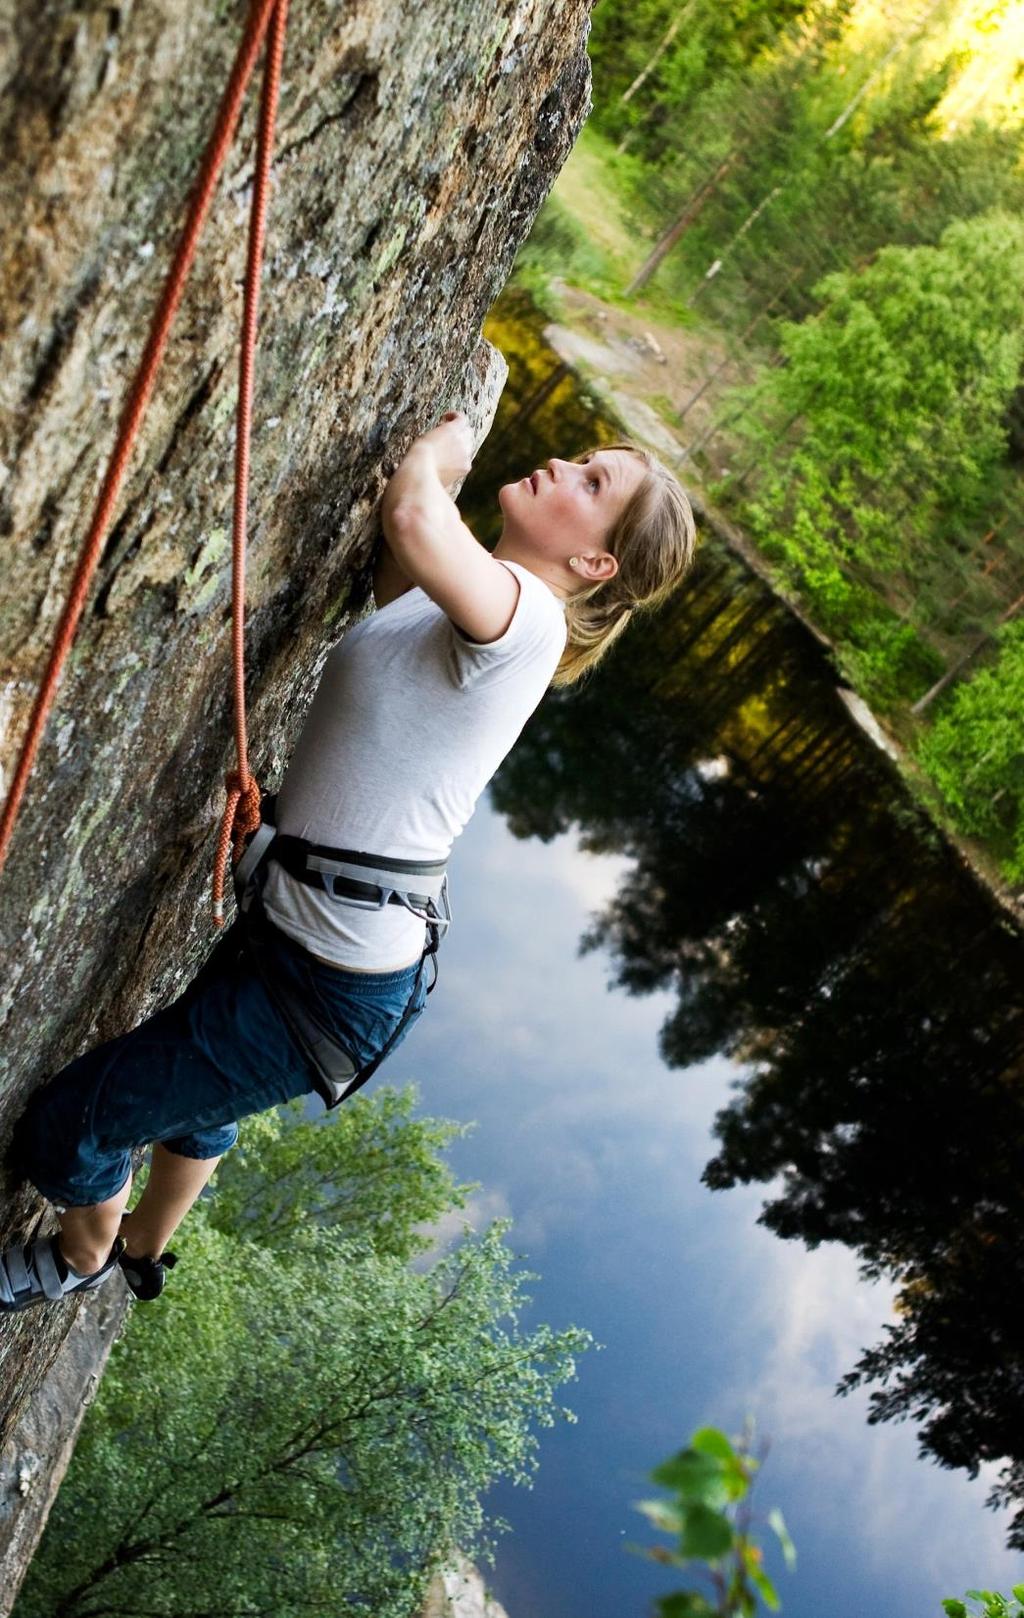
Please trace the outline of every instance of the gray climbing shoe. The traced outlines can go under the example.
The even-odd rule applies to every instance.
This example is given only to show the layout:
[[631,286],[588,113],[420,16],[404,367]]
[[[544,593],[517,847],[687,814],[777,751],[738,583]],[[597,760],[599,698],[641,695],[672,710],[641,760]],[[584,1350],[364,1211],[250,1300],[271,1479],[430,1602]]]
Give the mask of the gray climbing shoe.
[[122,1236],[117,1238],[109,1256],[101,1268],[89,1275],[81,1275],[69,1267],[61,1254],[56,1236],[38,1238],[23,1246],[11,1246],[0,1255],[0,1312],[16,1312],[40,1304],[59,1301],[74,1294],[95,1288],[102,1284],[117,1266],[124,1244]]

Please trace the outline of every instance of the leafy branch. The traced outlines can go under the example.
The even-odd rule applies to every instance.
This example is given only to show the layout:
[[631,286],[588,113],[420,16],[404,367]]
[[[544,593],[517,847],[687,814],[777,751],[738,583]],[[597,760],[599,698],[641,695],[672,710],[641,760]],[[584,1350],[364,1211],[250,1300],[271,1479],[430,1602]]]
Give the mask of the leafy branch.
[[[687,1447],[658,1466],[650,1475],[653,1481],[670,1491],[670,1497],[634,1502],[656,1528],[674,1537],[674,1548],[629,1545],[628,1549],[665,1565],[683,1567],[702,1562],[712,1588],[711,1598],[697,1590],[676,1591],[655,1601],[658,1618],[753,1618],[760,1596],[772,1611],[780,1607],[779,1597],[763,1566],[763,1551],[752,1536],[751,1489],[767,1449],[766,1443],[757,1457],[752,1452],[753,1425],[749,1421],[744,1436],[734,1445],[721,1430],[706,1426],[694,1432]],[[766,1520],[780,1542],[787,1566],[793,1569],[796,1553],[780,1511],[773,1508]]]

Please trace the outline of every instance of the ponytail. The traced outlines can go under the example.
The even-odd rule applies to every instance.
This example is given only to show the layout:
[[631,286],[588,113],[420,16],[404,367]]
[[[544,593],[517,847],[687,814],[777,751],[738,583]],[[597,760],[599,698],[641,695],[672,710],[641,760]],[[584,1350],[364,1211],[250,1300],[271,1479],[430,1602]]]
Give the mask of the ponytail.
[[[599,661],[627,627],[637,609],[650,610],[665,600],[689,568],[696,554],[696,528],[690,502],[675,476],[650,452],[628,441],[599,446],[603,450],[626,450],[640,457],[648,472],[609,533],[604,546],[619,562],[616,575],[573,593],[565,602],[568,639],[551,684],[557,687],[573,684]],[[597,451],[592,448],[573,458],[579,463]]]

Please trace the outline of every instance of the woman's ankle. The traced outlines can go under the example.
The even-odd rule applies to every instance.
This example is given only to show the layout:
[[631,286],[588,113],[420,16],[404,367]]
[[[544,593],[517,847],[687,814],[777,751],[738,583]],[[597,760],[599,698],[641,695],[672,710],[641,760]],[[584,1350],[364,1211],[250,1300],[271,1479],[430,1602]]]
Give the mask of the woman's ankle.
[[162,1250],[161,1244],[156,1243],[144,1227],[138,1229],[133,1226],[130,1215],[124,1215],[121,1224],[121,1234],[125,1242],[126,1255],[134,1259],[149,1258],[157,1258]]
[[57,1239],[57,1247],[60,1255],[67,1267],[80,1277],[94,1274],[105,1265],[113,1250],[113,1244],[109,1244],[105,1247],[93,1243],[87,1245],[70,1241],[66,1234],[60,1233]]

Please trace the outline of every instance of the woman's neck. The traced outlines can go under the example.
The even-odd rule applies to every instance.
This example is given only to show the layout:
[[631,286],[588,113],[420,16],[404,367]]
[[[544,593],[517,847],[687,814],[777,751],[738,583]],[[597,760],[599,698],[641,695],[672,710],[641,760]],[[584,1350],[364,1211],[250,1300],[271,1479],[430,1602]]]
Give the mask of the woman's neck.
[[558,563],[553,561],[539,561],[535,558],[522,556],[516,553],[515,547],[508,542],[503,535],[491,554],[497,561],[512,562],[530,572],[544,583],[558,599],[564,603],[574,592],[563,584],[558,575]]

